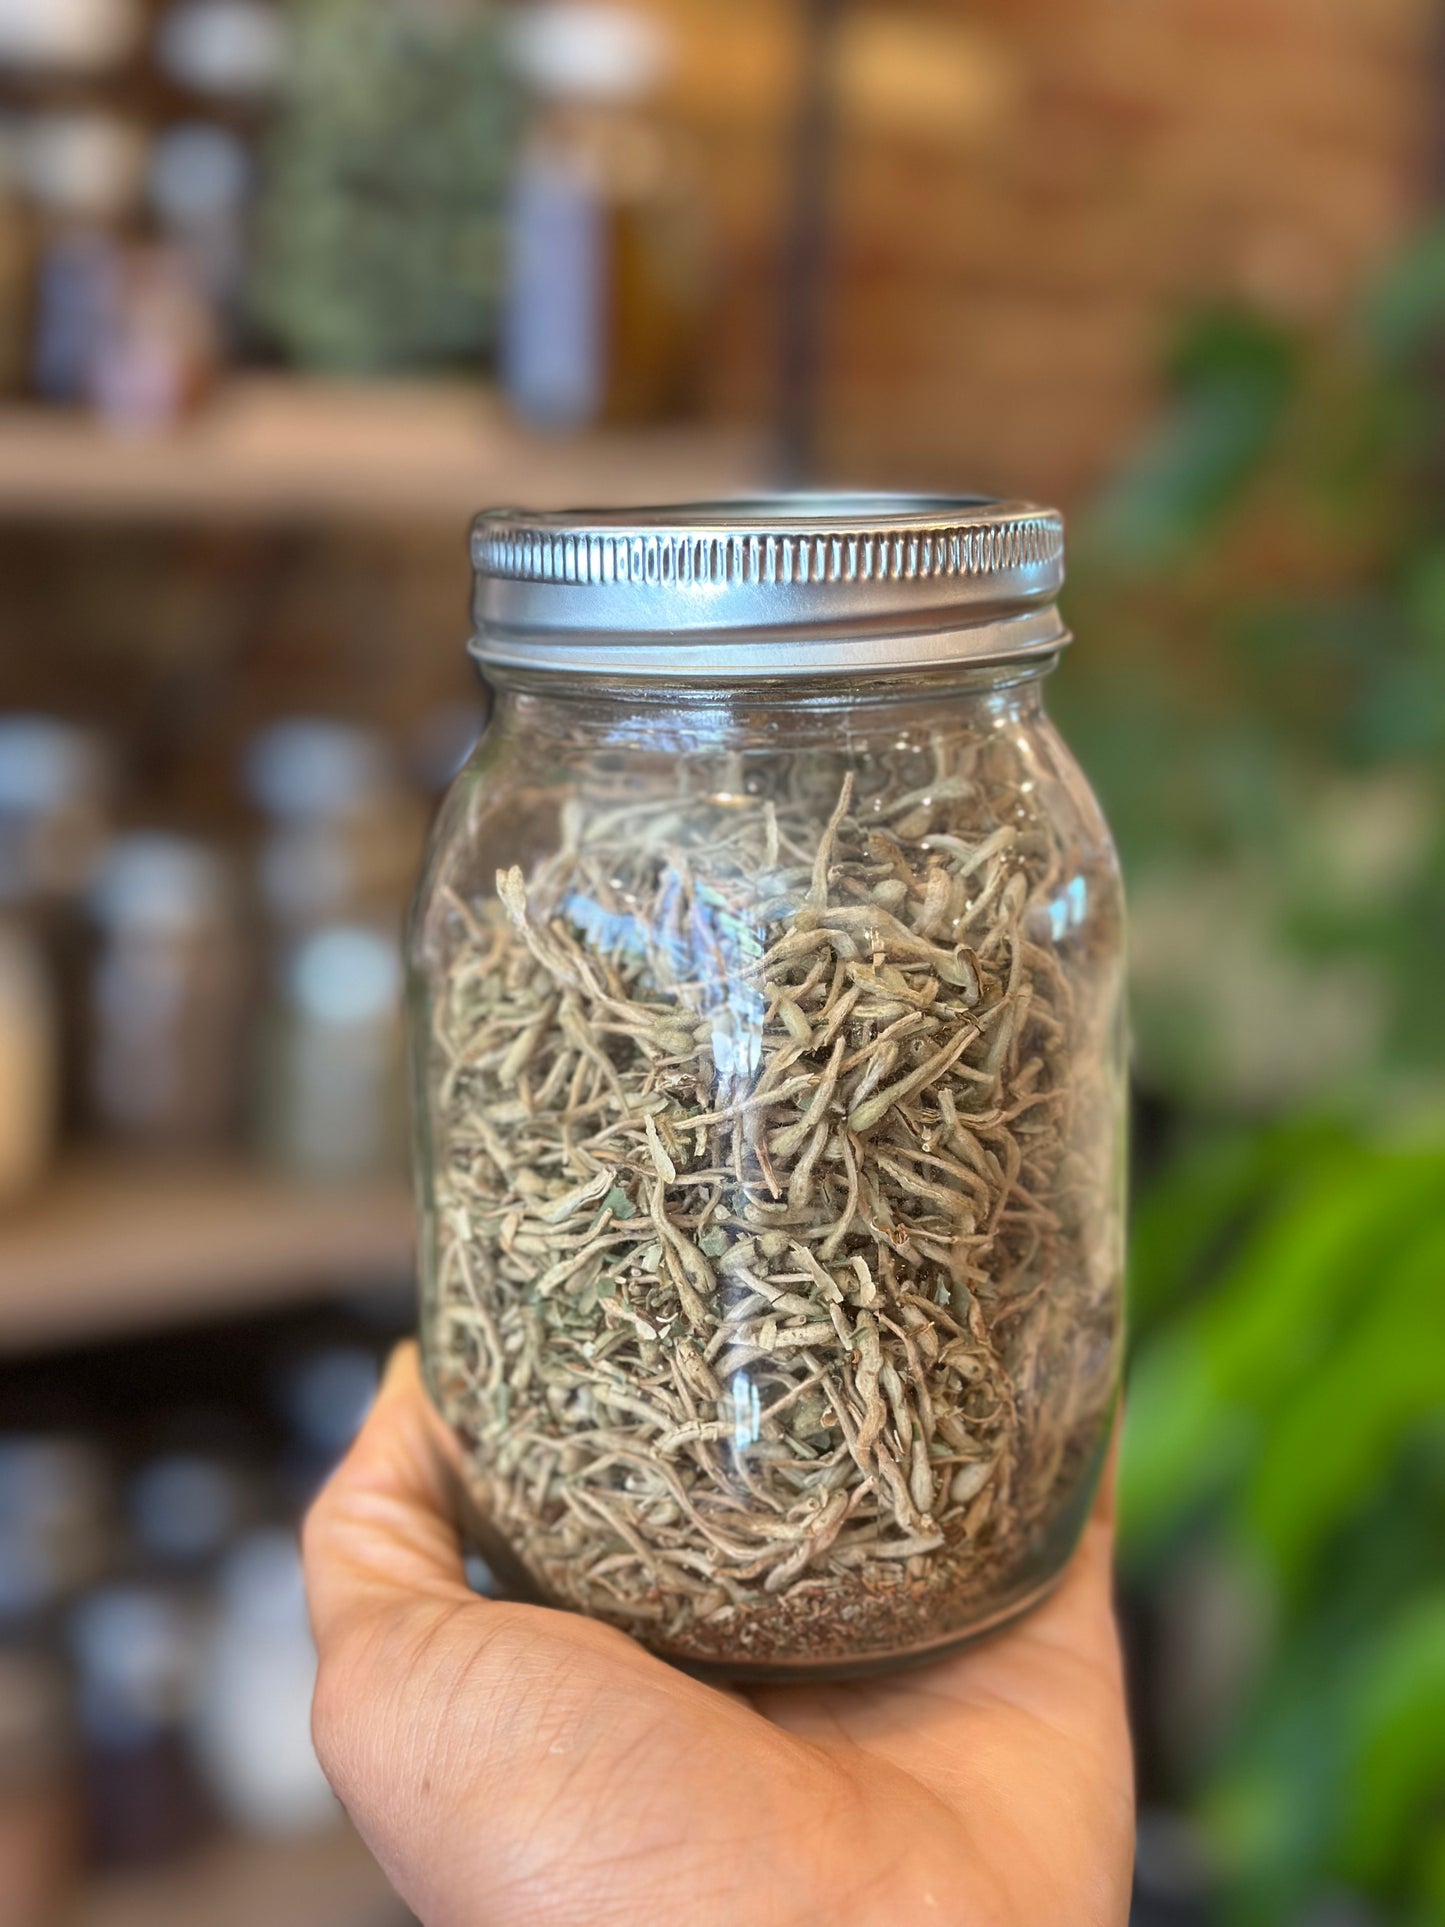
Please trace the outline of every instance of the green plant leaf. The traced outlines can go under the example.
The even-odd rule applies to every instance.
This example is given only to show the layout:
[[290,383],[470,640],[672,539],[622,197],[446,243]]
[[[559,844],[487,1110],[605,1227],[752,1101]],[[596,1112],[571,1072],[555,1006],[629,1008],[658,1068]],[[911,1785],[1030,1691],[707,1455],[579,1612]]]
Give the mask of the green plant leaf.
[[1245,1217],[1291,1169],[1340,1139],[1339,1127],[1330,1120],[1305,1116],[1275,1126],[1206,1128],[1181,1150],[1145,1190],[1134,1213],[1131,1231],[1130,1314],[1141,1332],[1158,1315],[1180,1305],[1191,1286],[1202,1283],[1207,1265],[1228,1259]]
[[1206,1301],[1141,1350],[1131,1374],[1128,1423],[1121,1482],[1121,1514],[1126,1548],[1143,1557],[1195,1507],[1239,1479],[1264,1434],[1264,1420],[1326,1356],[1345,1311],[1422,1218],[1434,1219],[1445,1191],[1445,1153],[1381,1152],[1349,1144],[1326,1146],[1291,1184],[1273,1213],[1241,1249],[1228,1275]]
[[1298,1387],[1266,1425],[1244,1497],[1245,1518],[1286,1584],[1298,1587],[1306,1565],[1346,1516],[1382,1487],[1404,1440],[1413,1428],[1445,1410],[1445,1225],[1426,1225],[1397,1260],[1360,1281],[1367,1291],[1362,1316],[1347,1328],[1327,1359]]
[[1393,266],[1388,269],[1371,292],[1366,305],[1366,322],[1372,340],[1387,360],[1397,362],[1437,345],[1445,325],[1445,222],[1440,222],[1420,233]]
[[1277,433],[1304,367],[1301,347],[1291,336],[1248,310],[1223,308],[1196,315],[1184,333],[1171,361],[1177,400],[1149,445],[1093,509],[1084,538],[1097,554],[1130,571],[1154,569],[1189,548],[1227,511],[1256,470]]
[[[1445,1783],[1445,1590],[1416,1601],[1382,1635],[1360,1666],[1349,1733],[1343,1859],[1355,1877],[1372,1883],[1384,1880],[1411,1857],[1411,1832],[1429,1820],[1434,1857],[1445,1843],[1445,1811],[1440,1802]],[[1432,1880],[1440,1874],[1439,1860],[1432,1857]]]

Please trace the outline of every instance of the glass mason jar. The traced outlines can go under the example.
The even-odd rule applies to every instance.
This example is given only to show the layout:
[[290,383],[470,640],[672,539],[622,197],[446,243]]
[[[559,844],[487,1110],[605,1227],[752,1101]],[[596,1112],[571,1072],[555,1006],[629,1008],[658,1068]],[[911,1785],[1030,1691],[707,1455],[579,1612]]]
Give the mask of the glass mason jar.
[[1002,1624],[1049,1591],[1077,1539],[1106,1448],[1120,1373],[1124,1049],[1121,890],[1109,834],[1084,779],[1043,710],[1040,681],[1061,650],[1062,521],[1054,512],[986,501],[833,496],[614,515],[488,515],[474,530],[476,656],[496,694],[492,722],[443,804],[413,914],[410,960],[426,1379],[464,1450],[471,1530],[509,1591],[609,1620],[672,1660],[741,1677],[827,1677],[923,1659]]

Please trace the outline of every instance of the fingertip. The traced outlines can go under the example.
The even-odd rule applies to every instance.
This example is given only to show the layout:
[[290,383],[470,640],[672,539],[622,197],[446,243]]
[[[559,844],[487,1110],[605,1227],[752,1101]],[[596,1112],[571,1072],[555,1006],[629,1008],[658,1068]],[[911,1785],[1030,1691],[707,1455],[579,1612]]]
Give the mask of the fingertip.
[[409,1339],[396,1345],[385,1364],[374,1402],[337,1472],[343,1484],[375,1480],[405,1492],[413,1501],[438,1509],[451,1509],[452,1475],[459,1466],[459,1453],[454,1435],[438,1413],[425,1383],[417,1341]]
[[426,1394],[421,1367],[419,1344],[415,1338],[408,1338],[398,1342],[391,1351],[382,1370],[375,1404],[392,1397],[409,1398]]

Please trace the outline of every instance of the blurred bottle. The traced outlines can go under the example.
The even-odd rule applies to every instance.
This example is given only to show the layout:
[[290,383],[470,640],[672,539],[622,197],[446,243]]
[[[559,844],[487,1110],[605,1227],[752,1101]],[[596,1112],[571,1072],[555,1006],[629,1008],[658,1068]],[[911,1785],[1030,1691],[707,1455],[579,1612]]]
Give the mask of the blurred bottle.
[[0,1647],[0,1927],[54,1927],[69,1914],[79,1868],[82,1822],[73,1755],[72,1710],[64,1675],[52,1656],[34,1644]]
[[282,1362],[279,1388],[281,1409],[290,1436],[281,1467],[283,1487],[298,1507],[306,1506],[349,1447],[376,1396],[381,1374],[377,1354],[361,1345],[337,1345],[296,1355]]
[[186,249],[164,242],[130,243],[115,254],[107,300],[85,380],[85,396],[108,425],[131,434],[165,430],[199,406],[212,389],[219,362],[217,321],[201,278],[201,266]]
[[413,880],[424,828],[424,811],[403,783],[394,749],[375,730],[325,718],[294,717],[279,721],[260,731],[247,748],[244,769],[248,793],[269,822],[258,865],[261,891],[273,927],[280,933],[298,932],[341,920],[400,925]]
[[654,110],[653,100],[668,62],[668,41],[658,21],[618,6],[547,4],[518,9],[512,17],[511,47],[514,66],[533,96],[535,110],[514,183],[509,222],[509,260],[501,345],[503,384],[520,413],[541,425],[574,430],[602,421],[643,422],[684,412],[694,397],[702,349],[706,287],[703,210],[687,150]]
[[195,93],[241,104],[264,99],[280,81],[287,52],[286,22],[280,9],[269,0],[174,0],[161,19],[156,38],[156,54],[160,67],[177,83]]
[[42,946],[27,920],[0,900],[0,1208],[30,1193],[49,1167],[57,1138],[61,1072],[59,1029],[55,993],[46,972]]
[[0,898],[32,904],[46,911],[65,909],[73,913],[94,877],[108,834],[113,775],[110,755],[98,734],[44,715],[11,714],[0,717]]
[[300,1559],[294,1537],[285,1531],[250,1534],[228,1556],[220,1577],[217,1610],[192,1727],[195,1750],[219,1808],[234,1826],[251,1833],[273,1836],[308,1832],[336,1821],[340,1812],[315,1756],[310,1737],[310,1707],[317,1663],[308,1625]]
[[24,718],[0,722],[0,1208],[26,1195],[49,1168],[58,1135],[64,1074],[61,1047],[60,958],[50,955],[51,915],[43,885],[49,835],[54,829],[53,804],[63,808],[64,784],[57,760],[45,755],[46,729],[42,723],[31,732]]
[[59,1609],[112,1572],[119,1553],[111,1479],[103,1457],[83,1439],[65,1435],[50,1436],[0,1433],[0,1638],[24,1638],[49,1626]]
[[36,224],[24,190],[23,144],[14,126],[0,124],[0,399],[23,393],[29,381],[37,263]]
[[400,924],[423,837],[423,810],[400,781],[393,750],[374,732],[330,721],[293,718],[268,728],[252,743],[246,766],[250,793],[271,821],[259,859],[260,889],[268,921],[269,989],[262,1020],[256,1117],[262,1147],[271,1158],[300,1175],[341,1178],[400,1168],[404,1160],[405,1095],[401,1019]]
[[105,1134],[135,1146],[178,1151],[206,1150],[224,1141],[239,1121],[247,975],[231,875],[224,859],[206,844],[162,834],[134,834],[115,842],[91,896],[92,908],[100,935],[90,985],[88,1090],[91,1121]]
[[112,1483],[105,1462],[94,1448],[78,1437],[0,1433],[0,1927],[48,1927],[64,1914],[81,1846],[80,1792],[75,1767],[74,1712],[64,1675],[56,1625],[64,1609],[112,1570],[118,1554]]
[[115,326],[122,301],[123,225],[138,204],[147,156],[145,129],[119,115],[92,109],[74,109],[37,116],[26,142],[26,173],[40,235],[33,373],[35,387],[45,398],[68,403],[91,398],[99,357]]
[[143,1462],[126,1482],[126,1513],[133,1549],[145,1569],[180,1582],[206,1583],[253,1508],[251,1482],[239,1466],[217,1456],[199,1452],[166,1452]]
[[193,285],[206,300],[213,332],[229,342],[234,334],[246,264],[246,223],[253,173],[250,152],[238,133],[227,127],[199,120],[173,126],[159,135],[152,148],[148,180],[148,202],[158,224],[186,265]]
[[82,901],[96,871],[107,836],[112,784],[111,760],[98,736],[48,717],[16,714],[0,718],[0,926],[0,1052],[7,1068],[0,1073],[0,1133],[9,1149],[0,1152],[0,1196],[15,1195],[47,1160],[57,1124],[80,1111],[86,941]]
[[287,950],[275,980],[263,1053],[265,1079],[259,1123],[263,1149],[273,1160],[300,1176],[322,1179],[360,1178],[403,1168],[405,1096],[401,1015],[402,971],[396,935],[372,926],[332,925],[300,937]]
[[[28,135],[26,170],[40,235],[34,359],[34,385],[50,400],[88,402],[113,423],[128,429],[165,426],[202,399],[216,364],[216,326],[203,265],[189,249],[162,241],[138,242],[128,237],[151,164],[148,132],[139,122],[95,108],[75,108],[38,115]],[[74,13],[80,0],[62,0],[61,11]],[[103,0],[84,0],[93,15]]]
[[8,0],[0,6],[0,62],[33,74],[52,77],[98,74],[118,64],[133,50],[143,25],[143,12],[138,0]]
[[84,1599],[71,1617],[71,1638],[84,1757],[91,1851],[98,1864],[110,1866],[154,1865],[177,1857],[203,1838],[211,1827],[211,1809],[192,1759],[188,1737],[201,1679],[205,1629],[191,1604],[158,1586],[125,1585],[104,1587]]

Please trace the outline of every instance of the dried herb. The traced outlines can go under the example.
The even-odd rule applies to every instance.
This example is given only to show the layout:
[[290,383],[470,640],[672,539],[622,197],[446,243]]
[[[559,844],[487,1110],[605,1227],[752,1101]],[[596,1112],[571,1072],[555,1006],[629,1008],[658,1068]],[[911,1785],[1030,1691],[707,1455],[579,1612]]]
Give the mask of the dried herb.
[[926,754],[768,753],[721,768],[717,757],[616,774],[592,765],[572,778],[549,857],[497,875],[495,898],[444,902],[451,951],[432,996],[428,1066],[435,1159],[428,1350],[434,1393],[466,1441],[476,1505],[544,1598],[603,1617],[682,1659],[805,1668],[925,1649],[1009,1606],[1050,1575],[1096,1463],[1116,1380],[1118,1272],[1112,1031],[1117,999],[1115,880],[1103,834],[1039,794],[1067,782],[1005,731],[939,731]]

